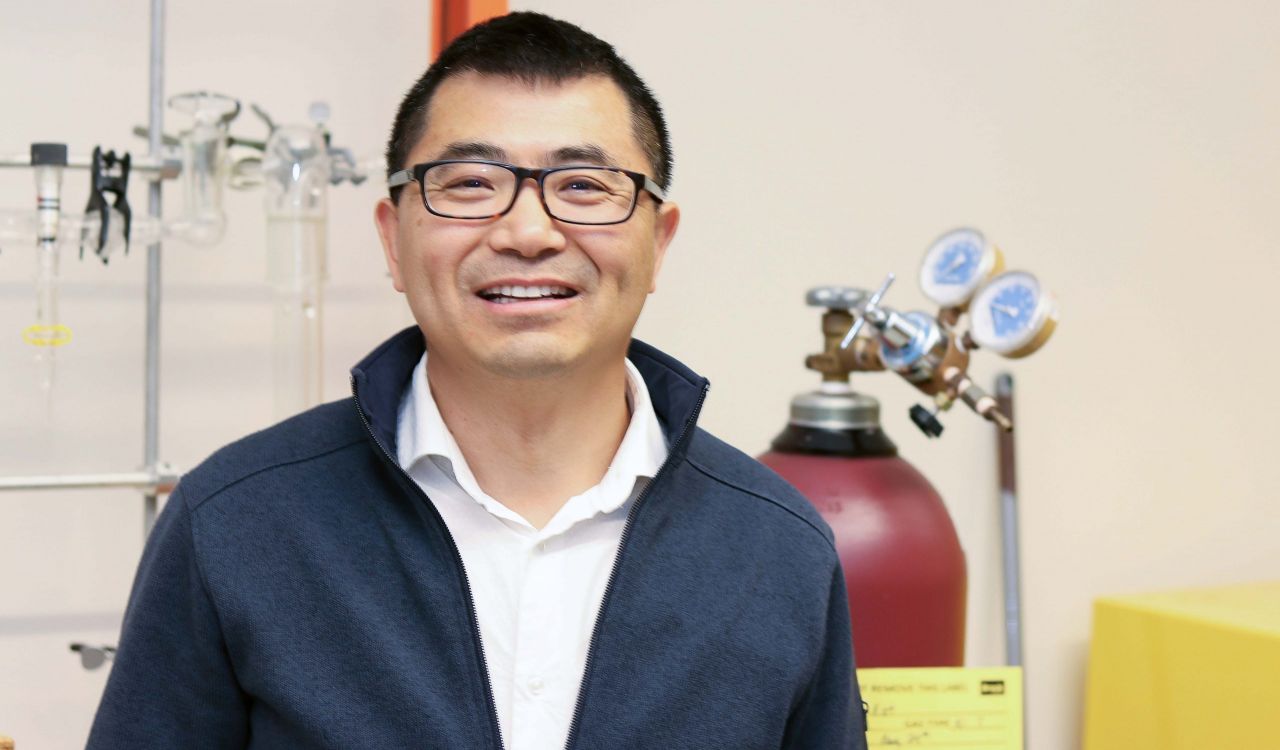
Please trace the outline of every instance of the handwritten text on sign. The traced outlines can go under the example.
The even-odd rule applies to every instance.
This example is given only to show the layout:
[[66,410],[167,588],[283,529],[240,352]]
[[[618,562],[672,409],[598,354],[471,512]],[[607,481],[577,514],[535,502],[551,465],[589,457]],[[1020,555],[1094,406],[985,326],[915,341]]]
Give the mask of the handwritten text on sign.
[[1022,750],[1022,677],[1020,667],[995,668],[896,668],[858,669],[857,676],[863,699],[868,705],[868,743],[870,748],[908,747],[938,749]]

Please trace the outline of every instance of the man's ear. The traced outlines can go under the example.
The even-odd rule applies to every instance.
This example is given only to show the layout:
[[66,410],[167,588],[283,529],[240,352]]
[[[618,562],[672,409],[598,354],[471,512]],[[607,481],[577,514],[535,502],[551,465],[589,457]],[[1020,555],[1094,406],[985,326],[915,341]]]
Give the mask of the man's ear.
[[664,259],[667,248],[674,236],[678,227],[680,218],[680,210],[676,203],[668,201],[662,203],[656,211],[655,224],[654,267],[649,292],[653,293],[656,289],[656,281]]
[[388,269],[392,279],[394,288],[401,293],[405,292],[405,287],[401,271],[398,238],[399,219],[397,206],[389,198],[385,197],[377,202],[374,216]]

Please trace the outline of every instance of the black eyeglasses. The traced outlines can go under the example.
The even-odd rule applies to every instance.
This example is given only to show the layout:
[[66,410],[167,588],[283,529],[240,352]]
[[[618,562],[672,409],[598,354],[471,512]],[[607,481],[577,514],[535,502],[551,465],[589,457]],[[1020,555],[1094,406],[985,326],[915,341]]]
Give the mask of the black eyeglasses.
[[520,185],[527,179],[536,180],[542,205],[549,216],[566,224],[605,225],[624,223],[634,212],[640,190],[648,191],[659,203],[665,200],[665,191],[646,175],[614,167],[586,165],[564,166],[545,169],[531,169],[498,162],[481,160],[444,160],[424,163],[394,173],[388,177],[388,188],[394,188],[416,181],[420,186],[424,207],[432,214],[446,218],[474,220],[502,216],[514,206]]

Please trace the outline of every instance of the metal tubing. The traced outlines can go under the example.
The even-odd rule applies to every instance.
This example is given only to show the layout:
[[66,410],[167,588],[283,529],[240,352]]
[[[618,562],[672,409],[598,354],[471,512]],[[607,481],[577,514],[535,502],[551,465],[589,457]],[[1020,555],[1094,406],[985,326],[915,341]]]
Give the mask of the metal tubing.
[[137,472],[109,474],[62,475],[15,477],[0,477],[0,491],[9,490],[20,491],[43,490],[90,489],[140,489],[162,494],[170,492],[178,479],[178,475],[163,467],[160,473]]
[[1018,528],[1018,514],[1015,495],[1011,492],[1001,490],[1001,518],[1004,541],[1003,549],[1005,614],[1006,632],[1006,662],[1012,666],[1021,666],[1023,658],[1020,592],[1018,567],[1019,563],[1017,546]]
[[[145,407],[145,427],[144,465],[149,472],[156,472],[158,458],[159,422],[159,365],[161,286],[161,243],[158,241],[147,248]],[[163,81],[165,8],[164,0],[151,0],[150,64],[149,89],[150,93],[149,138],[149,157],[158,161],[161,157],[163,125]],[[153,488],[146,493],[144,501],[144,535],[149,536],[157,514],[157,494]],[[149,185],[148,213],[159,221],[162,211],[162,182],[156,181]]]
[[[1023,746],[1027,746],[1028,718],[1026,714],[1026,671],[1023,665],[1023,632],[1021,594],[1020,541],[1018,517],[1016,461],[1014,434],[1004,430],[997,430],[998,470],[1000,489],[1004,603],[1006,631],[1006,663],[1023,669]],[[997,406],[1012,422],[1014,417],[1013,378],[1008,372],[997,375],[995,387]]]
[[[1012,435],[1002,431],[998,435],[999,476],[1000,486],[1005,617],[1006,631],[1006,662],[1012,666],[1021,666],[1023,661],[1019,541],[1015,453]],[[997,377],[996,390],[998,406],[1007,416],[1012,417],[1013,401],[1013,382],[1010,374],[1002,373]]]

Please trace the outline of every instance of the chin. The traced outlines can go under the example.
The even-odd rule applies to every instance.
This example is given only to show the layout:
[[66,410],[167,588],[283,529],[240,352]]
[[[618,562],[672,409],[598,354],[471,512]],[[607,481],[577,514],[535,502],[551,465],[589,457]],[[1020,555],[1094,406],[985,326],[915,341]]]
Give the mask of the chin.
[[512,379],[535,379],[551,377],[565,373],[581,361],[582,357],[576,355],[561,342],[545,341],[515,341],[485,359],[486,366],[493,374]]

